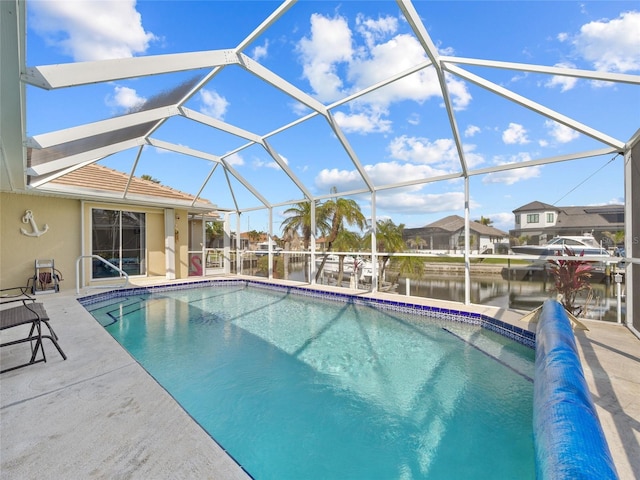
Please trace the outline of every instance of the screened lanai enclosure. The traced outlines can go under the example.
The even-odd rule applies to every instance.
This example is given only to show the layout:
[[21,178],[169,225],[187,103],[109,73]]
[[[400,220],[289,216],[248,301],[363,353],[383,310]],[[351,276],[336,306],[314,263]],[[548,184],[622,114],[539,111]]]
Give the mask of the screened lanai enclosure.
[[[41,20],[52,2],[2,1],[2,190],[57,195],[73,195],[73,187],[59,182],[66,174],[95,163],[138,177],[148,175],[167,186],[192,195],[191,208],[189,251],[209,273],[236,273],[373,290],[393,289],[402,272],[416,283],[425,262],[457,258],[466,303],[472,302],[471,275],[490,259],[516,262],[508,232],[515,225],[514,210],[535,201],[557,206],[617,204],[624,205],[623,255],[600,265],[609,273],[613,267],[625,277],[627,318],[632,317],[634,283],[639,284],[640,192],[638,143],[640,80],[637,51],[628,63],[619,59],[621,46],[602,40],[600,58],[594,49],[597,26],[609,31],[631,29],[638,14],[621,4],[596,21],[577,23],[564,6],[534,1],[527,12],[516,2],[415,2],[402,0],[373,2],[216,2],[215,13],[202,14],[203,2],[139,2],[145,48],[101,49],[87,37],[74,40],[72,27],[66,34]],[[431,248],[427,238],[402,238],[402,229],[424,227],[449,216],[463,219],[450,248]],[[482,235],[469,226],[474,222],[493,227],[491,246],[481,245]],[[121,192],[101,193],[98,198],[137,201],[127,185]],[[160,28],[159,17],[175,19]],[[216,208],[203,212],[207,200]]]

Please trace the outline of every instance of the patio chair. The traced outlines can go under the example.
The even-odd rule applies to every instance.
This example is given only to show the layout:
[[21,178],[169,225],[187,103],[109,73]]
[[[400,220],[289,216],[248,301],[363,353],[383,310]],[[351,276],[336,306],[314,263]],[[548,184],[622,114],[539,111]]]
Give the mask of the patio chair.
[[[58,337],[49,323],[49,317],[42,303],[36,303],[34,298],[28,294],[28,287],[14,287],[0,290],[0,330],[4,330],[30,324],[28,336],[0,344],[2,347],[29,342],[31,347],[31,356],[28,362],[8,368],[0,370],[1,373],[13,370],[37,363],[46,361],[46,356],[42,339],[47,338],[52,342],[64,360],[67,358],[58,343]],[[49,331],[49,335],[44,335],[42,331],[42,324],[45,324]],[[14,303],[18,305],[5,307],[4,305]],[[37,355],[39,350],[41,355]]]

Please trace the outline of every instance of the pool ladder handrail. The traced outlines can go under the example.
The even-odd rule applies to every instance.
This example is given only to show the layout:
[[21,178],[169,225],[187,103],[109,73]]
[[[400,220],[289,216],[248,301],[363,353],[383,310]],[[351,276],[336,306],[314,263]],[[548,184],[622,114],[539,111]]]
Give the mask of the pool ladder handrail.
[[125,271],[98,255],[80,255],[76,260],[76,295],[79,295],[80,291],[80,274],[79,269],[80,263],[83,259],[90,258],[94,258],[99,260],[106,265],[120,273],[120,277],[125,276],[125,281],[123,285],[90,285],[83,287],[88,289],[95,288],[124,288],[128,286],[129,280],[129,275]]

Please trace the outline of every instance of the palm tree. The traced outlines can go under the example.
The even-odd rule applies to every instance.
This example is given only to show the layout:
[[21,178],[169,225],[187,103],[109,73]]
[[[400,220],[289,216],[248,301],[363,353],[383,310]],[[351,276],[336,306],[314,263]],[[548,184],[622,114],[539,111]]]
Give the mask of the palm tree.
[[479,220],[476,220],[476,222],[482,224],[480,225],[488,226],[492,226],[493,222],[490,218],[482,216],[481,216]]
[[224,223],[217,221],[207,221],[205,225],[206,230],[207,248],[211,248],[213,245],[216,239],[224,235]]
[[602,233],[603,237],[605,237],[609,239],[613,242],[614,246],[617,246],[624,243],[625,235],[625,234],[624,230],[619,230],[614,233],[607,231],[606,231]]
[[398,263],[397,261],[398,270],[400,274],[410,278],[419,278],[423,275],[425,268],[425,264],[424,259],[416,257],[410,256],[404,256],[399,258]]
[[[339,251],[350,251],[359,249],[362,240],[360,236],[355,232],[343,229],[341,229],[338,234],[333,244],[337,249]],[[344,259],[345,255],[338,255],[338,272],[337,285],[340,286],[343,279],[344,269]]]
[[157,184],[160,184],[161,182],[160,180],[155,178],[148,174],[142,174],[140,178],[144,180],[150,181]]
[[[298,202],[293,206],[284,211],[284,215],[288,217],[282,222],[281,227],[286,237],[296,231],[300,233],[303,240],[303,245],[305,252],[308,252],[312,233],[311,228],[311,204],[309,200],[308,202]],[[328,225],[326,221],[326,217],[321,204],[316,203],[316,229],[322,231],[328,231]],[[307,276],[308,268],[308,262],[309,258],[305,254],[305,279],[308,280]]]
[[[376,248],[378,253],[393,253],[405,251],[405,244],[403,237],[404,224],[397,225],[390,219],[378,220],[376,224]],[[384,272],[388,262],[391,257],[388,255],[379,255],[378,285],[382,285],[382,280],[384,277]]]
[[407,242],[408,246],[412,248],[416,248],[420,249],[424,247],[426,245],[426,241],[419,236],[416,235],[415,239],[409,239]]
[[[328,200],[322,207],[322,216],[327,219],[331,218],[330,228],[326,237],[327,253],[331,251],[334,243],[340,231],[344,229],[344,225],[355,225],[361,230],[365,228],[366,224],[366,219],[362,213],[359,206],[355,200],[338,197],[333,200]],[[320,278],[327,256],[325,255],[319,268],[316,274],[316,282]],[[335,187],[332,187],[332,193],[336,192]]]

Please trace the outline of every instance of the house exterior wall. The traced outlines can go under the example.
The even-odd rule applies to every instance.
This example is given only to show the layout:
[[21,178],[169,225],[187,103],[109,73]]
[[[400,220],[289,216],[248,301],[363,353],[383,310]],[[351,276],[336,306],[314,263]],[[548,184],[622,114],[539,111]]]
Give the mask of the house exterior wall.
[[[1,192],[0,197],[0,288],[23,286],[34,276],[34,263],[36,259],[53,259],[64,280],[60,285],[61,290],[74,290],[76,285],[76,261],[79,255],[91,255],[91,208],[98,208],[142,212],[146,213],[146,260],[147,276],[166,276],[164,210],[159,208],[86,201],[58,197]],[[176,220],[176,278],[188,278],[188,231],[187,211],[175,210]],[[30,222],[22,223],[27,210],[31,211],[38,230],[44,230],[44,224],[48,225],[47,232],[38,237],[21,234],[21,229],[31,232],[33,227]],[[87,285],[91,276],[91,262],[85,259],[81,268]],[[114,282],[111,280],[96,280],[93,284]]]
[[164,210],[159,210],[147,213],[147,275],[152,276],[166,276],[166,261],[164,229]]
[[185,211],[176,210],[176,259],[176,263],[175,270],[177,279],[187,278],[189,275],[189,257],[188,252],[189,228],[189,224],[187,212]]
[[[166,273],[165,252],[164,231],[164,210],[155,208],[121,204],[115,204],[99,202],[83,202],[84,243],[83,248],[84,255],[90,255],[92,252],[92,237],[91,233],[92,225],[92,210],[96,208],[114,210],[121,210],[145,213],[145,226],[146,236],[145,240],[146,248],[146,267],[147,271],[146,276],[164,276]],[[91,261],[84,261],[83,264],[85,282],[91,278]],[[94,284],[114,283],[114,280],[108,279],[102,279],[91,282]],[[120,283],[119,278],[115,283]]]
[[519,228],[524,231],[527,230],[538,230],[542,228],[546,228],[555,226],[557,219],[557,212],[553,210],[548,210],[542,209],[537,211],[523,212],[519,213],[520,219]]
[[[80,201],[46,196],[40,196],[1,192],[0,197],[0,288],[7,288],[26,285],[28,280],[34,276],[34,263],[36,259],[54,259],[55,268],[61,272],[63,280],[60,284],[60,290],[75,289],[75,262],[80,250]],[[21,228],[29,233],[33,230],[30,222],[22,223],[27,209],[31,211],[37,228],[40,232],[47,224],[48,230],[40,236],[28,236],[21,233]]]
[[[509,232],[512,241],[521,237],[527,237],[526,244],[544,244],[557,235],[582,235],[586,232],[591,232],[597,241],[601,241],[605,232],[615,232],[623,228],[623,223],[611,223],[606,218],[608,214],[602,215],[596,211],[597,207],[592,207],[593,212],[583,213],[577,216],[563,208],[561,212],[542,208],[515,212],[515,229]],[[617,210],[614,216],[621,217],[623,205],[618,208],[610,207],[610,211]],[[566,219],[572,220],[567,224]]]

